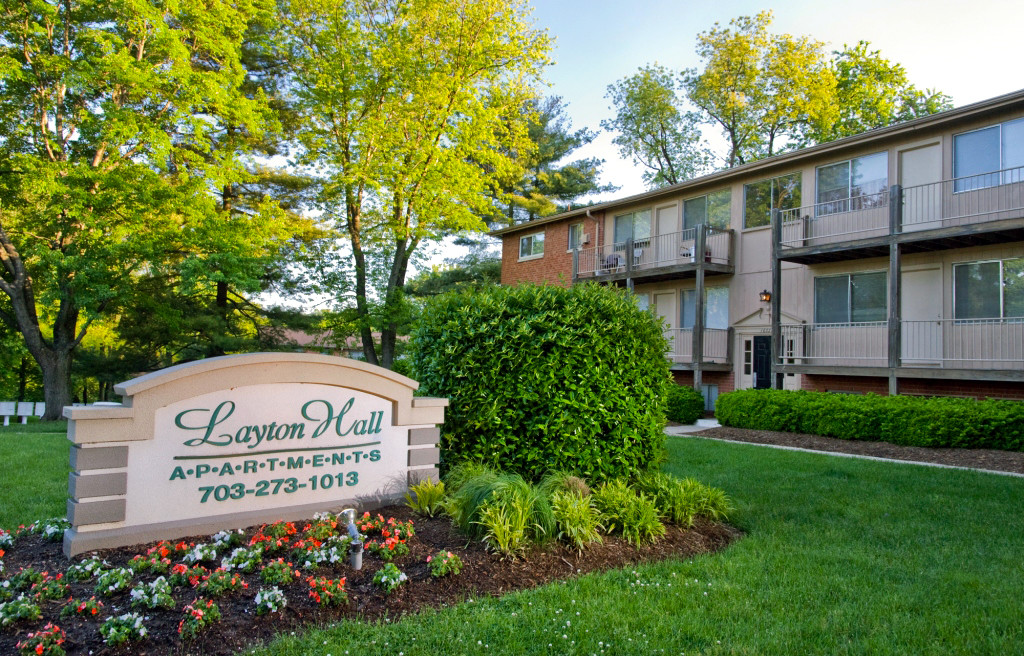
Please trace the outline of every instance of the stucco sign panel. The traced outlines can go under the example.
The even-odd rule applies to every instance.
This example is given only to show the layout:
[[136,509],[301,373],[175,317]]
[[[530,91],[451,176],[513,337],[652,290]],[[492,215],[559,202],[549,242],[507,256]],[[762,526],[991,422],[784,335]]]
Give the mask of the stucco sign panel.
[[412,397],[416,382],[383,369],[341,358],[300,354],[258,354],[217,358],[159,372],[118,386],[128,400],[123,406],[68,408],[69,438],[73,443],[69,514],[73,526],[64,538],[68,555],[92,549],[188,535],[268,521],[309,516],[312,512],[397,498],[404,494],[410,481],[436,476],[438,424],[443,420],[444,400]]

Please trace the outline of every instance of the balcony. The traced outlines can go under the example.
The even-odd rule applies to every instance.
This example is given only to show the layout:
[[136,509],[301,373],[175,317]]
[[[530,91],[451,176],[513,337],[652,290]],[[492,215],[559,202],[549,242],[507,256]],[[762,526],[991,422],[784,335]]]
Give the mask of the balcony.
[[898,242],[906,253],[1024,240],[1024,166],[996,172],[904,188],[896,185],[880,193],[824,203],[778,212],[779,232],[778,256],[782,259],[806,264],[864,257],[886,256],[890,241]]
[[692,276],[699,267],[710,273],[733,273],[733,231],[702,225],[683,231],[577,250],[573,254],[573,281],[593,280],[603,282],[616,282],[628,279],[647,282]]
[[[724,371],[730,369],[731,357],[732,329],[703,329],[703,354],[701,360],[703,370],[720,370]],[[692,328],[666,329],[665,335],[669,342],[670,348],[666,355],[674,369],[692,369],[696,360],[694,356],[694,332]]]
[[[901,321],[898,334],[894,334],[899,351],[898,357],[893,359],[898,375],[910,377],[967,378],[1002,380],[1024,380],[1024,319],[947,319],[924,321]],[[781,324],[782,356],[777,363],[785,373],[859,373],[866,375],[886,375],[889,365],[889,326],[886,321],[836,324]]]

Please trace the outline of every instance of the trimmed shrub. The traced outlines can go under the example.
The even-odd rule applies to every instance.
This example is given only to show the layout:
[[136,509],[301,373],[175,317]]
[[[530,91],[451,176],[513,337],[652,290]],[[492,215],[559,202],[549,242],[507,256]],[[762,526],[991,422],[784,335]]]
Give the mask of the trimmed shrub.
[[620,476],[630,476],[659,462],[664,454],[664,400],[669,378],[666,345],[659,320],[637,307],[628,293],[590,283],[566,288],[551,286],[490,287],[449,293],[430,299],[411,338],[412,370],[424,394],[450,399],[441,440],[442,460],[446,467],[464,461],[475,461],[536,480],[549,470],[563,470],[597,482]]
[[691,387],[682,385],[670,385],[668,389],[666,413],[667,419],[684,424],[692,424],[704,416],[705,400],[701,392]]
[[852,395],[804,391],[762,390],[740,390],[719,396],[716,405],[716,416],[722,425],[744,428],[806,433],[845,439],[880,440],[908,446],[981,448],[1024,451],[1024,403],[1017,401],[979,400],[939,397]]

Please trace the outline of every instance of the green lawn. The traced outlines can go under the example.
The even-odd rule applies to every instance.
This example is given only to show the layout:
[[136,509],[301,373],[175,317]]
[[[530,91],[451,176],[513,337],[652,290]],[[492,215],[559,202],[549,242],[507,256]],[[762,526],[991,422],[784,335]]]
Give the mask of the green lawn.
[[70,442],[66,439],[66,422],[54,422],[49,424],[41,423],[15,426],[0,427],[0,527],[8,529],[40,519],[65,515],[68,486]]
[[809,654],[1024,654],[1024,626],[1021,604],[1024,595],[1024,519],[1020,511],[1024,479],[781,451],[754,446],[672,438],[668,471],[697,478],[726,489],[739,505],[735,520],[749,535],[724,552],[687,562],[672,562],[587,577],[533,591],[468,603],[385,625],[347,624],[298,637],[283,637],[263,653],[278,655],[323,654],[434,656],[441,654],[774,654],[790,656]]
[[[1024,479],[791,452],[746,445],[672,438],[668,471],[697,478],[728,490],[738,507],[734,522],[749,534],[724,552],[684,562],[674,561],[579,579],[497,599],[476,599],[448,608],[384,624],[348,623],[281,639],[258,654],[319,655],[564,654],[1023,654],[1024,632],[1020,600],[1024,598],[1024,521],[1021,511]],[[16,451],[9,435],[0,435],[1,526],[53,514],[63,503],[67,443],[42,435],[22,436]],[[31,490],[31,479],[47,481],[39,491]],[[39,514],[23,504],[38,502]],[[13,509],[7,497],[22,500]]]

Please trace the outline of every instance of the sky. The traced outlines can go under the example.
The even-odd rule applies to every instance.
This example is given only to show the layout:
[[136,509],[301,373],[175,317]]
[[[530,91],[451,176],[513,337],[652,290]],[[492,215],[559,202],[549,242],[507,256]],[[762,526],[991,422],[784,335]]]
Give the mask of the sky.
[[[605,87],[654,61],[675,70],[700,66],[695,51],[697,34],[738,16],[753,15],[764,9],[774,10],[773,33],[813,36],[833,51],[865,39],[887,59],[903,65],[911,82],[920,88],[933,88],[950,95],[957,107],[1024,88],[1024,34],[1024,2],[987,0],[963,1],[861,0],[853,3],[830,0],[776,2],[773,6],[756,2],[708,1],[698,3],[666,0],[533,0],[535,27],[546,29],[555,41],[552,66],[547,69],[548,95],[562,95],[574,126],[600,131],[600,119],[612,118]],[[620,186],[617,192],[595,196],[592,200],[609,200],[645,191],[639,167],[620,157],[609,133],[602,133],[591,144],[572,153],[571,159],[596,156],[605,160],[602,182]]]

